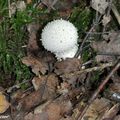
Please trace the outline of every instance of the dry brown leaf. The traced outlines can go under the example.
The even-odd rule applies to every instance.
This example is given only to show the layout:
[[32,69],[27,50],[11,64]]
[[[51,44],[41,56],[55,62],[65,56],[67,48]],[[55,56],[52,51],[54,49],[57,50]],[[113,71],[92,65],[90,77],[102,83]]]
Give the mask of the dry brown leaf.
[[[76,83],[77,85],[76,81],[80,82],[80,81],[85,79],[86,77],[86,73],[82,73],[81,75],[68,75],[66,74],[73,73],[79,71],[80,71],[81,67],[81,63],[80,59],[74,58],[67,58],[67,59],[63,61],[59,61],[55,63],[55,72],[57,75],[61,75],[60,76],[63,80],[68,82],[70,84],[74,86],[75,86]],[[65,77],[64,75],[65,73]]]
[[64,1],[58,0],[41,0],[43,4],[47,6],[49,10],[50,9],[53,8],[51,9],[56,9],[62,11],[67,10],[72,8],[75,2],[76,3],[80,1],[78,0],[62,0]]
[[26,57],[22,58],[22,63],[32,68],[32,72],[36,74],[38,77],[40,74],[40,73],[44,74],[49,70],[48,65],[47,63],[43,62],[43,60],[39,60],[35,58],[31,57]]
[[16,6],[17,6],[17,10],[20,11],[24,11],[26,9],[26,5],[24,1],[17,1]]
[[114,84],[110,84],[109,89],[109,91],[105,91],[104,93],[106,98],[107,97],[109,99],[114,100],[112,101],[120,102],[120,83],[112,83]]
[[[54,98],[52,97],[56,95],[56,94],[58,83],[58,79],[56,75],[54,74],[48,74],[50,75],[42,76],[40,78],[38,77],[34,77],[32,81],[33,84],[35,89],[38,90],[41,86],[45,85],[45,87],[43,98],[47,99],[45,98],[49,99],[47,98]],[[45,83],[46,79],[47,80],[46,85]]]
[[46,107],[45,110],[47,112],[49,120],[60,120],[58,119],[62,118],[62,116],[69,113],[72,109],[72,105],[70,101],[69,100],[65,100],[61,99],[62,100],[57,100],[54,102],[53,102]]
[[48,120],[48,117],[46,113],[40,114],[36,114],[30,113],[26,115],[24,119],[25,120]]
[[120,93],[120,83],[112,83],[114,84],[110,84],[109,88],[111,92],[112,91],[118,93]]
[[[63,117],[66,113],[66,115],[70,113],[72,109],[72,105],[70,101],[67,99],[65,99],[62,95],[60,98],[56,99],[53,101],[46,102],[42,107],[42,105],[38,107],[40,108],[37,109],[37,113],[31,114],[30,115],[30,117],[29,116],[29,115],[27,115],[25,120],[30,120],[34,119],[35,120],[58,120]],[[37,116],[39,116],[38,119],[36,119],[35,118],[37,118]],[[32,118],[33,119],[29,119],[30,118]]]
[[27,3],[28,4],[32,3],[32,0],[28,0],[26,1]]
[[18,9],[18,11],[24,11],[26,9],[26,5],[24,1],[16,1],[18,2],[13,2],[10,4],[10,8],[8,9],[10,9],[10,13],[8,14],[14,15]]
[[92,0],[91,5],[91,7],[102,14],[104,14],[106,9],[108,6],[108,1],[104,0]]
[[120,120],[120,115],[118,115],[112,120]]
[[[106,40],[106,41],[93,42],[91,45],[94,50],[98,52],[98,54],[104,54],[100,56],[98,56],[95,58],[99,61],[111,61],[112,60],[113,62],[114,58],[113,58],[115,54],[116,55],[120,55],[120,39],[119,41],[120,37],[120,33],[116,32],[111,32],[106,38],[105,36]],[[113,56],[111,56],[112,54]]]
[[6,99],[5,95],[3,95],[0,91],[0,114],[3,113],[9,108],[10,104]]
[[30,56],[35,56],[40,50],[40,49],[37,42],[37,36],[36,36],[38,29],[39,31],[40,25],[36,23],[32,23],[28,25],[27,28],[27,29],[29,33],[29,39],[27,47],[27,55]]
[[46,111],[48,115],[49,120],[59,120],[61,117],[61,107],[63,106],[61,106],[56,103],[51,103],[51,104],[47,106]]
[[74,58],[68,58],[65,60],[56,62],[55,65],[55,73],[59,75],[63,74],[68,73],[74,72],[80,70],[81,66],[81,62],[80,59]]
[[90,106],[83,117],[82,120],[87,120],[85,119],[90,120],[101,120],[101,116],[103,116],[105,112],[109,110],[110,108],[110,101],[104,98],[100,98],[102,99],[96,99]]
[[103,61],[104,62],[109,62],[107,61],[112,62],[115,60],[116,60],[115,57],[107,55],[97,55],[95,58],[97,62]]
[[102,118],[100,119],[103,120],[111,120],[115,117],[119,110],[120,106],[119,104],[115,104],[110,110],[106,111],[106,112]]
[[104,15],[103,18],[102,22],[103,26],[106,26],[111,20],[111,16]]

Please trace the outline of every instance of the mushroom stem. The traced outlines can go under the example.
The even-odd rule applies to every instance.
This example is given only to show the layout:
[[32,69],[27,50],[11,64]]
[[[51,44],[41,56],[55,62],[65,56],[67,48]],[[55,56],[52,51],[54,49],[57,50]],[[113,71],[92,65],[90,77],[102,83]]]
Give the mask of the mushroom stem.
[[73,58],[76,53],[78,49],[78,45],[75,45],[75,46],[65,51],[61,52],[56,52],[55,54],[58,60],[62,59],[60,58],[64,59],[69,58]]

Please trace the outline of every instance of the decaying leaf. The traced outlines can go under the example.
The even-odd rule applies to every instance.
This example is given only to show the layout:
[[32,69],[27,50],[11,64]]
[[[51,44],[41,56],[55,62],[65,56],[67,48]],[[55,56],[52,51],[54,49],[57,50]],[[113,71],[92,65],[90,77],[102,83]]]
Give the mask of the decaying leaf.
[[115,104],[110,110],[106,111],[104,115],[101,119],[102,120],[111,120],[115,117],[119,110],[120,106],[119,104]]
[[66,60],[62,61],[60,61],[56,62],[55,67],[55,73],[59,75],[63,74],[68,73],[74,72],[80,70],[81,66],[81,61],[79,59],[75,58],[67,58]]
[[51,9],[56,9],[62,11],[67,10],[71,8],[72,8],[73,4],[79,2],[79,0],[62,0],[64,1],[60,0],[41,0],[44,5],[46,5],[49,9],[53,8]]
[[[35,120],[59,120],[63,116],[66,114],[66,115],[70,113],[72,109],[72,105],[70,101],[70,100],[67,99],[62,96],[61,97],[56,99],[53,101],[49,101],[47,102],[43,105],[42,105],[37,108],[37,113],[36,111],[33,115],[32,113],[26,116],[25,119],[26,120],[31,120],[34,118]],[[35,119],[37,117],[35,116],[39,116],[39,117],[38,119]],[[28,118],[32,118],[32,119],[28,119]]]
[[36,23],[32,23],[28,25],[27,28],[27,29],[29,33],[29,39],[27,47],[27,54],[28,56],[32,56],[36,54],[40,51],[40,49],[37,42],[37,34],[36,36],[38,29],[39,31],[40,25]]
[[26,5],[24,1],[17,1],[16,6],[17,6],[17,10],[20,11],[24,11],[26,9]]
[[112,83],[114,84],[110,84],[109,88],[111,92],[112,91],[118,93],[120,93],[120,83]]
[[104,55],[97,55],[95,58],[97,62],[103,61],[104,62],[109,62],[107,61],[111,62],[115,60],[114,56]]
[[102,14],[104,14],[106,9],[108,6],[108,1],[104,0],[92,0],[91,5],[93,9],[94,9]]
[[61,99],[63,100],[57,100],[54,102],[53,102],[46,107],[45,110],[47,112],[49,120],[58,120],[63,117],[61,116],[67,114],[72,110],[72,105],[70,101],[69,100],[65,100]]
[[[42,86],[45,85],[45,87],[44,93],[43,97],[47,98],[51,97],[52,99],[53,95],[54,97],[57,90],[58,83],[58,79],[56,75],[55,74],[51,74],[49,75],[38,77],[34,77],[32,81],[33,85],[36,91],[37,90]],[[45,83],[45,81],[47,81],[46,84]]]
[[114,58],[114,54],[116,57],[116,55],[120,55],[120,39],[119,41],[120,37],[120,33],[116,32],[111,32],[106,38],[105,36],[106,40],[106,41],[93,42],[91,45],[94,50],[97,51],[98,54],[102,54],[100,56],[96,56],[97,61],[111,61],[112,60],[113,62]]
[[104,15],[103,18],[102,22],[103,26],[106,26],[111,20],[111,16]]
[[28,4],[32,3],[32,0],[28,0],[26,1],[27,3]]
[[104,98],[100,98],[102,99],[96,99],[90,106],[83,117],[82,120],[87,120],[85,119],[90,120],[101,120],[101,116],[103,116],[105,112],[109,110],[110,108],[110,101]]
[[39,60],[35,58],[31,57],[25,57],[23,58],[22,59],[22,63],[26,65],[27,65],[27,66],[32,68],[32,72],[34,73],[38,76],[41,74],[39,73],[45,74],[47,70],[48,72],[49,69],[48,64],[44,62],[42,61],[44,60]]
[[81,69],[81,63],[80,59],[74,58],[67,58],[67,59],[63,61],[59,61],[55,63],[55,72],[57,75],[61,75],[62,79],[65,81],[69,81],[67,82],[71,84],[74,86],[76,82],[77,79],[78,81],[85,78],[86,74],[86,72],[84,75],[84,73],[79,76],[80,75],[70,76],[65,75],[67,76],[62,76],[62,75],[71,73],[78,71]]
[[13,15],[15,14],[17,10],[20,11],[24,11],[26,9],[26,5],[24,1],[18,1],[16,2],[12,2],[9,9],[10,9],[10,14]]
[[28,114],[27,114],[24,119],[25,120],[48,120],[48,118],[47,113],[41,114],[33,114],[32,112]]
[[10,104],[6,99],[5,95],[3,95],[0,91],[0,114],[3,113],[9,108]]
[[120,115],[119,115],[117,116],[112,120],[120,120]]
[[104,96],[109,99],[116,102],[120,102],[120,83],[114,83],[110,84],[109,88],[110,89],[104,92]]

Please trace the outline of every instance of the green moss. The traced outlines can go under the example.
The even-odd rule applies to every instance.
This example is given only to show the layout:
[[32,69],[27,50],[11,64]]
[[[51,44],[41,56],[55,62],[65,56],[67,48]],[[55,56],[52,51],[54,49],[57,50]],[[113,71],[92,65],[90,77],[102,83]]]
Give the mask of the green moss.
[[91,21],[93,17],[93,15],[91,11],[88,7],[83,8],[79,7],[75,7],[77,8],[74,8],[70,18],[70,21],[77,27],[79,34],[79,36],[83,35],[81,34],[88,30],[89,26],[91,23]]

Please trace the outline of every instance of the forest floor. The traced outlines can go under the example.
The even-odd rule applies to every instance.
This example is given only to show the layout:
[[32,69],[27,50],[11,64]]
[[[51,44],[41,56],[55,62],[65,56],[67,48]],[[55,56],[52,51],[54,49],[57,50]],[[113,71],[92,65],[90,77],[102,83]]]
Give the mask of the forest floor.
[[[118,0],[101,0],[103,1],[95,0],[26,0],[24,1],[20,0],[16,1],[12,0],[0,0],[0,120],[120,120],[120,1]],[[72,23],[78,29],[78,50],[74,57],[58,60],[54,54],[44,48],[41,42],[41,34],[45,26],[50,22],[59,19],[63,19]]]

